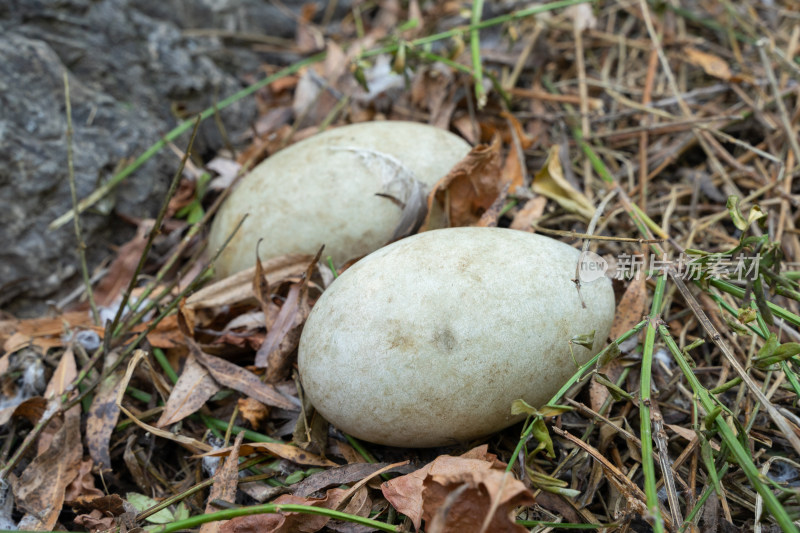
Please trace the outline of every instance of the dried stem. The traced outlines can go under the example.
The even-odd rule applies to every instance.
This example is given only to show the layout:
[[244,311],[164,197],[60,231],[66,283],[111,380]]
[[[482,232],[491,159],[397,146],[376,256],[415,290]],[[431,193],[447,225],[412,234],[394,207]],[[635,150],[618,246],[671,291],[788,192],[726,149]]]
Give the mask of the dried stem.
[[[63,79],[65,94],[66,120],[67,121],[66,142],[67,154],[68,174],[73,210],[77,205],[77,199],[76,184],[73,161],[73,131],[69,82],[67,71],[63,72]],[[100,318],[97,306],[93,295],[92,284],[90,277],[86,256],[86,245],[83,239],[80,222],[80,216],[74,217],[74,227],[77,243],[77,250],[80,261],[85,290],[91,310],[93,320],[96,325],[100,325]]]

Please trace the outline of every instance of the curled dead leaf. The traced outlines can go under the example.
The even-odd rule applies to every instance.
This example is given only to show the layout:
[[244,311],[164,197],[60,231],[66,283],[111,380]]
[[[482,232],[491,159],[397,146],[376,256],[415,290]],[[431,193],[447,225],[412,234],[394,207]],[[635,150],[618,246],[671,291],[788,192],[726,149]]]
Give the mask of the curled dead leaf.
[[52,530],[56,524],[62,509],[66,488],[78,476],[83,452],[80,429],[80,406],[75,406],[64,413],[61,426],[55,433],[49,446],[39,452],[18,478],[12,479],[12,486],[17,507],[27,513],[19,523],[19,529],[38,530]]
[[732,75],[728,63],[723,59],[713,54],[707,53],[691,47],[685,47],[684,51],[686,59],[691,63],[702,68],[709,75],[727,81],[731,79]]
[[500,140],[497,136],[490,145],[477,145],[446,176],[436,183],[428,196],[428,215],[423,227],[428,229],[448,226],[455,227],[472,225],[478,221],[483,213],[492,206],[503,188],[501,167]]
[[[445,504],[450,510],[446,518],[437,520],[446,533],[468,533],[482,531],[509,533],[525,533],[526,529],[516,524],[512,515],[515,507],[534,504],[533,494],[524,484],[505,471],[505,465],[492,454],[487,453],[485,445],[474,449],[459,457],[443,455],[421,469],[404,476],[397,477],[380,485],[384,496],[397,510],[410,518],[417,530],[424,519],[429,524]],[[448,498],[454,491],[461,491],[457,498]]]
[[536,196],[526,202],[524,206],[517,212],[513,219],[510,228],[516,230],[527,231],[533,233],[532,225],[534,221],[541,217],[546,206],[546,199],[541,196]]
[[[229,455],[225,459],[221,468],[218,468],[214,476],[214,483],[209,494],[208,501],[205,510],[206,513],[214,512],[218,508],[211,502],[220,501],[234,503],[237,491],[239,471],[238,466],[239,452],[246,432],[240,432],[237,436],[234,444],[231,448]],[[203,524],[200,529],[200,533],[218,533],[223,522],[215,521]]]
[[[253,291],[254,266],[223,279],[196,292],[186,299],[184,307],[188,317],[190,311],[195,313],[201,309],[216,309],[249,301],[255,298]],[[262,262],[262,273],[266,278],[267,285],[274,286],[289,277],[301,275],[306,269],[313,256],[306,254],[288,254]]]
[[[120,410],[116,403],[116,398],[120,389],[123,374],[122,370],[118,369],[106,377],[99,385],[92,401],[86,421],[86,444],[91,458],[98,466],[102,470],[110,471],[112,467],[110,455],[110,441],[119,417]],[[108,369],[115,364],[121,354],[113,352],[104,359],[104,369]]]
[[559,155],[561,148],[557,145],[553,145],[550,150],[544,167],[534,176],[532,187],[533,191],[555,201],[568,211],[579,214],[586,218],[591,219],[595,211],[593,204],[584,194],[573,187],[565,178]]
[[266,405],[292,410],[297,410],[297,406],[288,398],[276,390],[274,386],[263,382],[254,374],[248,370],[224,359],[203,352],[195,342],[187,337],[186,341],[191,351],[201,365],[206,369],[216,382],[253,398]]
[[249,423],[252,428],[258,429],[262,421],[266,419],[270,412],[269,408],[256,400],[251,398],[240,398],[237,403],[241,416]]
[[161,428],[175,423],[190,415],[203,407],[208,399],[221,389],[203,365],[199,363],[193,354],[189,352],[182,372],[170,395],[158,421],[155,426]]

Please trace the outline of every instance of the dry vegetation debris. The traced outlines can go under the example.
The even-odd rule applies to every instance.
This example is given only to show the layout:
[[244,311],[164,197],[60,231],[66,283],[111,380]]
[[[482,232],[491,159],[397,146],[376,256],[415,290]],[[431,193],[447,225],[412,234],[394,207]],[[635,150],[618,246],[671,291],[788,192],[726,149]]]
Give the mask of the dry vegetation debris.
[[[290,66],[264,65],[269,77],[203,114],[206,119],[240,97],[255,97],[262,112],[243,151],[221,155],[203,169],[188,160],[179,188],[158,220],[136,220],[141,235],[120,249],[92,296],[103,322],[94,322],[84,296],[51,317],[0,321],[3,433],[0,439],[1,519],[25,529],[199,528],[203,531],[446,531],[543,531],[559,522],[622,531],[798,530],[800,473],[800,358],[800,247],[798,170],[800,166],[800,11],[796,2],[703,0],[682,3],[635,0],[518,9],[507,3],[432,2],[354,2],[351,14],[336,25],[306,9],[293,44],[269,51]],[[209,274],[201,254],[202,229],[239,173],[291,143],[338,124],[387,119],[420,121],[457,132],[477,147],[428,197],[429,208],[440,203],[452,225],[496,225],[555,234],[573,244],[587,238],[618,275],[618,311],[609,346],[553,398],[565,407],[527,406],[528,422],[478,442],[444,450],[389,449],[358,442],[327,427],[299,391],[292,365],[302,324],[331,273],[306,256],[285,256],[201,289]],[[749,275],[741,284],[723,276],[726,259]],[[193,126],[190,121],[166,137],[170,141]]]

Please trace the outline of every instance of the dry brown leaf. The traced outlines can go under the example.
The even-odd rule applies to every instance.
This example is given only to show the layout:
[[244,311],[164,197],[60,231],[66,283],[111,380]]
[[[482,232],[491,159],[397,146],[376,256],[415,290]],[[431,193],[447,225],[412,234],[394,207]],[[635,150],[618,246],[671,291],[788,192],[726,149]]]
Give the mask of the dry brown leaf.
[[79,525],[93,533],[95,532],[111,530],[115,524],[115,517],[104,515],[100,510],[92,510],[91,513],[78,515],[74,520],[75,524]]
[[[239,451],[245,435],[244,430],[238,434],[229,454],[226,458],[221,468],[218,468],[214,476],[214,483],[210,491],[207,504],[205,509],[205,513],[212,513],[219,509],[211,502],[218,500],[231,503],[235,503],[235,499],[237,490],[239,469],[238,470]],[[205,522],[200,528],[200,533],[218,533],[225,521]]]
[[458,133],[468,141],[472,145],[477,145],[480,141],[480,134],[479,127],[474,123],[472,118],[467,114],[462,114],[452,120],[452,125]]
[[488,452],[488,444],[484,444],[473,448],[458,457],[469,459],[476,459],[490,463],[492,468],[501,469],[505,469],[507,465],[498,459],[497,455],[490,452]]
[[[145,352],[140,349],[136,349],[133,353],[130,361],[121,382],[116,399],[116,404],[122,412],[128,416],[135,424],[156,436],[177,442],[192,450],[202,453],[211,449],[210,445],[192,438],[160,429],[145,423],[140,420],[129,410],[122,403],[125,391],[134,371],[140,362],[144,361],[146,366],[151,370],[151,376],[153,375],[152,368]],[[131,453],[131,462],[126,461],[130,470],[135,459]]]
[[546,206],[546,199],[542,196],[536,196],[528,201],[515,215],[510,227],[512,229],[531,232],[535,232],[532,227],[532,223],[541,217]]
[[252,397],[266,405],[292,410],[297,410],[297,406],[290,400],[278,392],[273,386],[263,382],[253,373],[235,364],[215,356],[203,352],[192,339],[186,337],[187,344],[199,363],[204,366],[218,383],[235,390],[245,395]]
[[[345,511],[354,514],[358,514],[361,507],[362,503],[357,501],[353,502],[351,498],[356,497],[360,494],[366,495],[366,485],[374,478],[384,473],[399,467],[408,466],[409,460],[404,461],[388,465],[371,473],[356,483],[351,487],[345,491],[341,498],[340,504],[334,509],[341,510],[343,505],[347,504]],[[358,496],[358,501],[362,498]],[[370,511],[367,508],[367,513]]]
[[270,284],[264,272],[263,265],[258,252],[258,244],[257,246],[256,261],[255,268],[252,280],[253,293],[260,305],[263,313],[266,315],[270,312],[270,309],[273,305],[270,298]]
[[509,189],[513,194],[520,187],[524,187],[525,173],[521,163],[524,161],[524,152],[521,156],[515,145],[512,145],[505,159],[501,173],[501,179],[503,183],[508,184]]
[[[696,433],[693,429],[671,424],[666,424],[666,427],[670,428],[676,434],[681,437],[691,442],[697,440],[698,438]],[[711,446],[714,451],[719,451],[720,449],[719,444],[712,440],[710,443]]]
[[37,347],[45,352],[50,349],[60,346],[63,344],[59,338],[45,337],[34,338],[19,332],[15,332],[8,337],[4,343],[3,348],[7,354],[10,354],[32,345]]
[[610,334],[612,339],[616,339],[624,333],[631,329],[641,321],[646,312],[647,290],[645,276],[639,276],[630,281],[628,286],[616,309],[615,316]]
[[[152,331],[147,335],[147,339],[151,346],[157,348],[168,349],[182,346],[183,334],[179,327],[178,320],[178,315],[171,315],[162,319]],[[148,323],[142,323],[131,329],[136,333],[143,331],[151,325]]]
[[338,103],[338,98],[329,88],[337,88],[341,77],[349,71],[350,62],[347,56],[339,45],[329,39],[326,43],[326,58],[323,64],[314,65],[303,70],[294,92],[292,106],[295,117],[299,117],[301,127],[315,126],[315,130],[318,131],[318,126]]
[[34,425],[39,420],[47,407],[48,403],[42,396],[36,396],[26,400],[15,406],[11,406],[0,410],[0,426],[8,422],[12,416],[24,417]]
[[[111,438],[118,420],[120,410],[116,403],[116,399],[121,383],[123,372],[119,370],[110,375],[100,383],[92,401],[89,411],[86,424],[86,443],[90,456],[101,470],[111,471],[111,462],[109,448]],[[106,357],[104,363],[104,370],[110,368],[116,361],[119,355],[116,351]]]
[[702,68],[709,75],[727,81],[731,79],[732,75],[728,63],[723,59],[713,54],[710,54],[691,47],[684,47],[685,58],[691,63]]
[[368,517],[372,507],[372,500],[369,496],[369,489],[365,486],[360,486],[351,496],[345,507],[340,511],[352,515],[364,517]]
[[[241,456],[245,456],[257,453],[267,453],[302,465],[330,467],[339,465],[331,461],[292,445],[278,443],[260,442],[243,444],[238,451]],[[213,457],[228,456],[233,450],[233,446],[207,452],[196,457]]]
[[511,126],[513,131],[511,133],[512,138],[516,138],[519,142],[520,145],[523,150],[529,149],[535,141],[535,137],[531,136],[525,132],[523,127],[519,120],[511,113],[505,110],[500,112],[500,116],[507,120]]
[[[417,529],[419,529],[422,517],[422,496],[423,482],[434,463],[430,463],[424,467],[404,476],[398,477],[382,484],[381,488],[384,495],[396,509],[409,516]],[[465,459],[473,459],[489,463],[491,467],[505,468],[504,464],[497,460],[497,456],[488,452],[488,445],[482,445],[468,451],[459,457]]]
[[[0,356],[0,376],[4,375],[9,369],[11,358],[12,353],[7,351],[1,358]],[[6,321],[0,322],[2,324],[8,325],[12,328],[8,332],[8,338],[15,332],[18,327],[19,322],[15,320],[16,321]]]
[[367,462],[365,458],[350,445],[342,441],[337,441],[331,446],[330,453],[343,457],[348,464],[362,464]]
[[[319,261],[324,247],[321,247],[314,258],[309,262],[301,280],[291,285],[287,296],[262,345],[257,352],[255,359],[256,366],[267,368],[265,379],[268,383],[275,383],[287,377],[292,361],[291,355],[295,352],[298,346],[303,325],[310,312],[310,305],[308,299],[308,284]],[[265,317],[267,311],[265,307]]]
[[450,511],[445,520],[443,533],[467,533],[483,531],[490,531],[500,533],[526,533],[528,528],[515,524],[515,507],[534,504],[533,493],[520,481],[515,479],[512,474],[501,469],[486,468],[476,469],[484,464],[480,460],[449,457],[439,462],[440,457],[423,484],[423,518],[426,522],[432,519],[438,510],[445,502],[449,494],[465,484],[467,487],[459,497],[452,502]]
[[[36,453],[40,455],[44,453],[51,445],[56,435],[61,429],[63,421],[61,417],[54,417],[48,424],[41,433],[36,443]],[[47,408],[48,411],[53,411],[58,409],[61,404],[61,398],[52,398],[48,401]]]
[[147,244],[147,237],[152,230],[155,221],[151,219],[144,219],[139,222],[136,233],[133,238],[119,248],[116,256],[102,280],[98,283],[94,293],[95,300],[98,305],[107,306],[111,305],[114,300],[121,295],[124,288],[128,286]]
[[[18,331],[33,337],[52,335],[62,335],[66,328],[88,328],[93,326],[90,314],[85,311],[77,311],[73,312],[67,312],[59,316],[50,318],[37,318],[24,320],[20,321]],[[102,327],[93,327],[94,330],[102,333]]]
[[68,390],[70,385],[77,376],[77,370],[74,355],[72,348],[68,348],[62,355],[56,368],[45,390],[44,396],[49,399],[63,394]]
[[50,445],[39,453],[12,484],[17,507],[27,513],[19,523],[19,530],[53,530],[61,512],[67,487],[78,474],[83,452],[80,429],[80,406],[75,406],[64,413],[61,426],[56,432]]
[[87,513],[97,510],[104,514],[116,517],[126,512],[124,500],[118,494],[111,494],[113,495],[95,497],[91,496],[87,497],[80,497],[73,501],[65,502],[77,513]]
[[102,340],[104,331],[102,327],[93,325],[90,314],[84,310],[75,312],[68,312],[56,317],[27,319],[18,321],[15,326],[15,332],[8,337],[3,345],[3,350],[8,354],[15,352],[31,344],[40,348],[44,351],[65,345],[61,337],[66,329],[90,329],[96,332]]
[[503,208],[505,205],[509,189],[509,184],[506,182],[501,191],[494,202],[481,216],[475,226],[480,227],[497,227],[499,218]]
[[[190,314],[202,309],[218,310],[223,307],[230,306],[254,300],[253,281],[256,267],[251,267],[201,289],[186,299],[184,307],[187,320],[194,317]],[[305,254],[289,254],[262,262],[262,270],[269,286],[275,286],[285,279],[301,275],[306,269],[313,256]],[[193,319],[189,323],[194,324]]]
[[250,424],[252,428],[257,429],[260,427],[262,421],[266,419],[269,414],[269,408],[252,398],[240,398],[237,403],[240,415]]
[[293,329],[304,321],[300,300],[301,292],[301,284],[297,283],[291,286],[288,294],[279,312],[255,358],[255,366],[261,368],[269,368],[267,382],[275,382],[282,378],[289,353],[296,345],[289,350],[280,350],[282,342]]
[[610,395],[608,388],[594,379],[592,379],[589,386],[590,406],[593,411],[598,412]]
[[[330,519],[324,516],[288,512],[283,513],[263,514],[237,517],[223,524],[220,529],[220,533],[314,533],[324,527]],[[320,499],[312,498],[304,498],[292,495],[282,495],[272,501],[273,505],[292,504],[307,505],[329,509],[336,509],[346,496],[347,490],[335,488],[327,491],[326,496]]]
[[386,463],[369,463],[361,462],[330,468],[314,474],[300,482],[291,486],[294,494],[302,497],[306,497],[315,492],[336,486],[353,483],[370,477],[381,472],[393,472],[405,474],[410,473],[408,465],[390,465]]
[[451,92],[454,78],[452,69],[441,63],[434,64],[418,69],[412,81],[410,94],[412,103],[420,108],[427,109],[430,113],[429,124],[444,129],[448,129],[451,117],[455,107],[448,104],[453,101]]
[[147,491],[150,486],[150,480],[136,457],[137,451],[141,452],[141,448],[135,444],[137,435],[130,433],[126,441],[125,448],[123,452],[123,460],[131,477],[136,485],[143,491]]
[[591,219],[595,211],[593,204],[583,193],[577,190],[565,179],[559,155],[560,149],[559,145],[553,145],[550,150],[545,165],[533,178],[532,190],[555,201],[567,211],[580,214],[587,219]]
[[75,478],[67,487],[65,493],[65,501],[70,502],[82,499],[88,499],[101,497],[105,494],[95,486],[95,480],[92,472],[93,464],[92,460],[80,461],[77,474]]
[[580,523],[584,521],[581,516],[576,511],[573,506],[569,504],[563,496],[545,491],[540,491],[536,496],[536,504],[539,506],[565,518],[565,522]]
[[422,521],[423,505],[422,493],[424,481],[434,463],[430,463],[417,471],[398,477],[386,482],[381,485],[381,490],[384,496],[395,509],[410,518],[416,530],[420,529]]
[[159,419],[154,426],[161,428],[173,424],[194,413],[205,405],[206,401],[221,389],[203,365],[198,362],[191,352],[187,356],[183,370],[168,399]]
[[[497,136],[490,145],[477,145],[443,178],[435,184],[428,197],[428,215],[424,228],[469,226],[477,222],[485,211],[490,208],[503,188],[501,169],[500,140]],[[436,220],[438,210],[434,210],[434,203],[444,208],[444,220]]]
[[486,531],[513,532],[525,532],[525,528],[520,529],[509,516],[515,506],[534,503],[533,495],[521,482],[505,474],[505,464],[497,460],[496,456],[487,452],[487,445],[482,445],[459,457],[443,455],[421,469],[404,476],[395,478],[382,484],[381,488],[385,498],[399,511],[411,519],[416,529],[420,528],[422,520],[431,521],[450,494],[466,483],[467,487],[454,501],[448,503],[451,507],[451,512],[443,531],[468,533],[480,531],[484,518],[490,514],[490,509],[494,509]]
[[275,95],[285,92],[287,92],[295,88],[299,79],[298,75],[288,75],[278,79],[270,83],[268,87],[270,91]]
[[[166,217],[171,218],[179,210],[193,202],[195,198],[195,192],[197,183],[195,179],[190,179],[184,176],[180,181],[177,189],[169,201]],[[192,163],[190,159],[188,163]]]

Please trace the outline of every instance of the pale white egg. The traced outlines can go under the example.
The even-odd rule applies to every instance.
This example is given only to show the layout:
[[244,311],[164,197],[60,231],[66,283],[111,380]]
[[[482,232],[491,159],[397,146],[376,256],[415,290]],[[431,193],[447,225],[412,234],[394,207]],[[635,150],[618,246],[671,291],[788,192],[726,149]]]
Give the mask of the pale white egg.
[[244,215],[249,215],[215,264],[217,277],[223,277],[254,266],[257,241],[263,239],[258,250],[262,260],[290,253],[315,254],[322,244],[337,265],[372,252],[390,241],[403,218],[403,205],[424,206],[426,189],[446,175],[453,166],[469,152],[470,146],[461,138],[444,130],[423,124],[397,121],[382,121],[356,124],[327,131],[304,140],[276,153],[257,166],[241,181],[221,208],[213,223],[209,239],[209,250],[212,254],[222,245]]
[[[577,369],[604,345],[614,316],[614,295],[609,278],[603,277],[581,285],[584,309],[574,282],[580,252],[568,245],[547,237],[509,229],[472,227],[437,230],[412,236],[374,252],[343,273],[321,296],[306,322],[299,348],[299,369],[305,393],[320,413],[342,431],[370,442],[394,446],[421,447],[454,444],[490,434],[521,419],[511,415],[511,403],[520,397],[537,408],[545,404]],[[592,350],[573,344],[574,361],[570,351],[570,339],[595,331]]]

